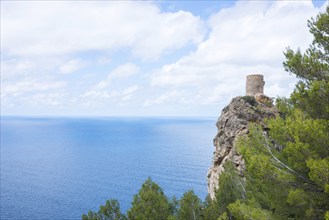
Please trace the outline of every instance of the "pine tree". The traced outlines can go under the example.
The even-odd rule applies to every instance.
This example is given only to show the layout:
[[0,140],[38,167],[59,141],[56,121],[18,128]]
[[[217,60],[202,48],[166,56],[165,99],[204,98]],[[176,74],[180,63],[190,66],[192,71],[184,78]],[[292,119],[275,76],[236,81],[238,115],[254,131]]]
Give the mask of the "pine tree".
[[291,96],[291,100],[295,106],[302,110],[313,118],[325,119],[329,119],[329,5],[326,9],[326,13],[319,14],[315,19],[308,20],[308,26],[314,37],[313,42],[303,55],[299,49],[295,53],[292,49],[288,48],[285,54],[287,60],[283,64],[285,70],[297,76],[300,80]]
[[192,190],[188,190],[190,191],[185,192],[183,196],[180,200],[179,202],[178,217],[179,220],[199,220],[203,218],[202,209],[202,203],[200,199],[196,196]]
[[122,214],[120,210],[120,206],[118,201],[114,199],[109,199],[111,200],[107,200],[105,206],[101,205],[99,210],[100,211],[96,212],[89,211],[87,215],[85,214],[82,215],[82,219],[85,220],[126,220],[127,218]]
[[143,184],[141,188],[138,193],[134,197],[131,208],[128,212],[128,218],[131,220],[142,220],[146,219],[151,220],[164,220],[168,218],[171,214],[171,207],[169,201],[160,187],[160,186],[155,183],[149,177]]

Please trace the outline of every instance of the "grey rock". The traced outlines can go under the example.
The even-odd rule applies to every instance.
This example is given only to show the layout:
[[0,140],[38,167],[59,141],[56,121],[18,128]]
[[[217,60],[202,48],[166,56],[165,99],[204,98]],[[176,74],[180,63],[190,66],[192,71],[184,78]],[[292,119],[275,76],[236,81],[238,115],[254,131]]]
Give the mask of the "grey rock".
[[216,124],[218,132],[213,141],[215,147],[212,164],[207,174],[208,184],[208,192],[212,200],[215,196],[215,190],[217,189],[220,179],[220,175],[224,170],[224,164],[228,161],[232,161],[241,175],[242,175],[245,165],[243,158],[236,150],[235,144],[238,137],[249,132],[249,125],[251,122],[260,124],[264,130],[268,130],[263,119],[276,117],[278,113],[277,109],[270,103],[259,102],[252,96],[245,96],[243,97],[239,97],[233,98],[229,105],[224,108]]

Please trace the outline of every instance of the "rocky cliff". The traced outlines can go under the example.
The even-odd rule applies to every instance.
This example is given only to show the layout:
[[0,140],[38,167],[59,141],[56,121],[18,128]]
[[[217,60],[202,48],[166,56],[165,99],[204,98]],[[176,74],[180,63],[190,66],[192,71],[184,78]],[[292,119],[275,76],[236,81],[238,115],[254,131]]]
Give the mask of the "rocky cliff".
[[217,121],[216,125],[218,129],[218,132],[214,139],[214,143],[215,149],[213,157],[212,165],[209,170],[207,175],[208,181],[208,192],[212,199],[215,195],[214,191],[217,187],[220,180],[219,176],[224,170],[223,164],[228,161],[232,161],[240,172],[245,168],[242,156],[237,153],[235,146],[235,142],[240,135],[247,134],[249,130],[249,124],[252,122],[261,124],[264,130],[267,129],[263,119],[275,117],[278,113],[277,111],[273,106],[271,100],[267,97],[263,95],[256,95],[256,98],[252,96],[237,97],[232,100],[228,106],[223,109],[221,115]]

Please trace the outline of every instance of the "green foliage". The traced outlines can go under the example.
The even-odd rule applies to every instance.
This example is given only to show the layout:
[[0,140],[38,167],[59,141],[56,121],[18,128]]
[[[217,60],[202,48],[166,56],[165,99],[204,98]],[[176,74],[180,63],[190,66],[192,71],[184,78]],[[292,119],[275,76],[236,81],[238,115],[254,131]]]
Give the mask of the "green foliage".
[[300,80],[290,98],[279,102],[278,108],[283,111],[283,118],[278,118],[269,122],[270,134],[271,138],[284,149],[278,155],[281,161],[291,168],[288,173],[294,178],[289,181],[289,190],[286,200],[293,211],[291,216],[298,218],[323,218],[329,209],[329,118],[329,11],[328,6],[325,13],[319,14],[316,19],[307,22],[314,39],[308,50],[303,55],[298,49],[296,53],[288,48],[285,54],[287,59],[284,63],[285,70],[296,75]]
[[280,116],[284,119],[287,115],[291,114],[291,113],[293,109],[293,105],[290,99],[282,97],[280,97],[276,99],[275,104],[277,109],[279,110]]
[[174,196],[175,197],[171,198],[170,202],[169,200],[170,208],[171,216],[168,217],[168,220],[173,220],[177,219],[176,216],[177,218],[177,213],[180,206],[179,203],[180,205],[180,201]]
[[257,104],[257,102],[254,96],[243,96],[242,99],[248,103],[253,106],[256,106]]
[[272,214],[268,211],[267,210],[263,210],[260,206],[255,204],[256,203],[243,203],[239,201],[241,200],[237,200],[236,202],[229,205],[228,208],[229,210],[236,219],[243,219],[247,220],[251,219],[256,220],[268,220],[273,219],[273,218]]
[[146,219],[151,220],[164,220],[168,218],[171,214],[171,207],[169,201],[160,187],[149,178],[143,183],[143,184],[138,194],[135,195],[133,200],[131,209],[128,211],[128,215],[129,219],[134,220],[142,220]]
[[[290,98],[291,99],[278,99],[277,105],[283,117],[270,120],[268,126],[270,130],[269,137],[275,145],[270,156],[274,159],[273,166],[276,167],[274,179],[281,189],[284,183],[287,194],[282,196],[281,201],[285,201],[291,209],[288,213],[279,207],[275,207],[274,212],[278,213],[282,216],[298,218],[324,218],[329,208],[329,93],[329,5],[325,13],[317,15],[316,19],[311,19],[308,23],[310,30],[314,37],[314,39],[308,50],[303,54],[298,50],[295,52],[288,48],[285,54],[287,60],[283,64],[286,71],[295,74],[300,80]],[[247,164],[249,174],[253,168]],[[266,148],[270,149],[268,143]],[[278,151],[274,149],[283,149]],[[262,151],[259,154],[263,155]]]
[[319,187],[320,185],[322,189],[323,188],[325,193],[329,193],[329,157],[327,156],[326,158],[322,159],[308,159],[306,162],[309,169],[310,170],[308,174],[309,174],[310,180],[314,181]]
[[202,220],[204,215],[204,204],[191,190],[186,192],[180,200],[177,200],[174,196],[172,199],[168,199],[165,195],[161,187],[148,178],[143,184],[138,193],[134,197],[131,209],[128,211],[126,216],[121,213],[119,204],[117,200],[108,200],[104,206],[101,206],[98,212],[89,211],[88,214],[82,214],[82,220],[127,220],[125,219],[134,220],[189,220]]
[[212,200],[209,195],[208,195],[205,200],[204,204],[204,208],[203,212],[204,218],[206,220],[217,220],[221,214],[220,211],[220,209],[218,207],[219,205],[216,200]]
[[227,206],[231,203],[235,202],[237,199],[241,199],[245,198],[245,194],[243,186],[244,184],[242,179],[237,172],[232,162],[228,161],[229,162],[226,162],[224,166],[225,172],[222,173],[219,177],[219,184],[218,189],[215,194],[215,198],[217,206],[217,208],[220,214],[222,214],[227,211]]
[[181,220],[194,220],[201,219],[202,217],[202,208],[203,208],[201,200],[196,196],[192,190],[188,190],[190,191],[185,192],[183,196],[179,202],[178,219]]
[[311,207],[309,205],[311,201],[307,194],[304,190],[300,189],[296,188],[298,189],[291,189],[287,197],[287,202],[290,206],[294,207],[298,207],[298,209],[295,209],[295,216],[304,217],[306,216],[305,210],[310,210]]
[[[270,138],[263,132],[260,126],[254,125],[250,125],[250,133],[246,136],[240,139],[238,143],[238,149],[244,156],[246,164],[246,169],[245,173],[246,179],[246,197],[248,201],[252,200],[256,201],[260,209],[269,213],[279,219],[285,219],[289,217],[301,219],[306,218],[320,218],[324,216],[325,210],[329,210],[329,195],[326,189],[329,184],[329,165],[328,161],[329,157],[328,121],[317,119],[306,119],[304,115],[296,109],[293,114],[288,116],[285,120],[281,118],[269,120]],[[234,212],[229,208],[234,217],[242,217],[236,212]],[[243,211],[245,207],[239,205]],[[251,204],[246,203],[249,209]],[[278,147],[278,145],[283,144],[283,146]]]
[[317,81],[313,81],[306,84],[304,82],[300,82],[297,84],[295,89],[291,96],[291,100],[294,104],[294,105],[302,110],[313,118],[325,119],[329,119],[329,81],[321,80]]
[[[248,136],[241,138],[238,143],[238,149],[244,156],[246,164],[246,184],[247,198],[256,200],[260,206],[262,210],[267,210],[273,215],[283,219],[288,217],[299,218],[318,218],[324,215],[324,210],[329,210],[329,197],[327,189],[329,184],[329,138],[328,134],[329,126],[328,120],[320,119],[311,119],[296,108],[285,119],[281,118],[271,119],[268,124],[270,131],[270,137],[267,137],[259,126],[251,125]],[[230,210],[235,217],[238,215]]]
[[100,206],[99,214],[106,217],[105,219],[112,220],[123,220],[127,218],[121,213],[120,208],[119,202],[116,200],[112,200],[114,199],[106,201],[106,202],[105,206]]
[[299,108],[309,115],[313,118],[325,119],[329,119],[329,6],[328,6],[325,13],[318,15],[316,19],[312,19],[307,23],[314,38],[313,42],[303,55],[299,49],[295,53],[292,49],[288,48],[285,54],[287,60],[283,64],[285,70],[296,75],[300,80],[291,96],[291,100],[295,107]]
[[312,119],[305,116],[302,112],[296,109],[285,119],[279,118],[269,121],[270,135],[276,142],[284,148],[282,154],[282,159],[289,163],[295,170],[301,173],[305,176],[307,176],[309,169],[307,162],[308,159],[318,159],[326,157],[329,153],[329,134],[328,136],[329,125],[328,120],[320,119]]
[[227,212],[224,212],[223,214],[219,216],[218,220],[228,220],[229,218],[227,214]]
[[273,99],[270,98],[265,100],[264,101],[263,103],[266,104],[264,105],[270,108],[274,106],[273,103]]
[[85,220],[96,220],[101,219],[98,214],[98,213],[90,211],[89,211],[87,215],[85,214],[82,215],[82,219]]
[[234,202],[239,199],[243,200],[245,197],[244,181],[235,168],[234,164],[230,161],[227,161],[224,166],[225,171],[219,177],[219,184],[218,189],[215,193],[215,199],[213,200],[208,196],[205,201],[204,210],[204,219],[209,220],[226,219],[230,219],[232,216],[228,209],[228,205]]
[[250,131],[248,135],[239,139],[238,144],[237,142],[238,149],[244,156],[246,167],[245,173],[246,179],[245,189],[246,191],[246,199],[257,201],[257,203],[263,210],[280,210],[280,214],[274,213],[278,215],[289,212],[289,208],[285,202],[285,198],[288,193],[289,185],[285,182],[293,179],[287,168],[282,165],[279,161],[275,159],[278,152],[267,138],[264,134],[261,127],[257,125],[250,125]]
[[128,219],[121,213],[120,208],[120,206],[118,201],[114,199],[112,199],[105,202],[107,203],[104,205],[105,206],[101,205],[99,210],[100,211],[96,212],[89,211],[87,215],[83,214],[82,217],[83,220],[123,220]]

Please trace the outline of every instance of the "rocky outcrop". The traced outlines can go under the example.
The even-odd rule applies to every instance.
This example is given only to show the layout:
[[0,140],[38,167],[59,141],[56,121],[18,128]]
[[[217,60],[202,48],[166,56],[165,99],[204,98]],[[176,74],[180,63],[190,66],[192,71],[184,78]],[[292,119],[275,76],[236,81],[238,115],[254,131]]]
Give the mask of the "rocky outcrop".
[[215,194],[214,192],[217,187],[220,180],[219,176],[224,170],[224,163],[229,160],[233,162],[240,173],[245,169],[243,157],[238,154],[235,147],[235,143],[238,136],[249,133],[249,124],[252,122],[261,124],[265,131],[267,128],[264,122],[264,118],[271,118],[276,116],[278,112],[272,104],[271,99],[262,97],[262,99],[256,99],[252,96],[245,96],[243,97],[237,97],[233,99],[229,105],[224,108],[216,124],[218,132],[214,139],[214,143],[215,149],[213,157],[212,165],[208,172],[207,179],[208,177],[208,192],[211,198],[214,198]]

